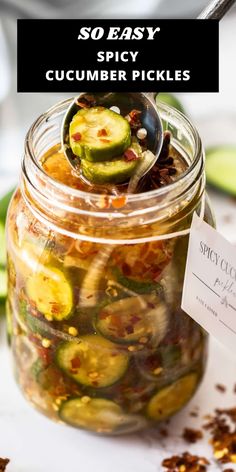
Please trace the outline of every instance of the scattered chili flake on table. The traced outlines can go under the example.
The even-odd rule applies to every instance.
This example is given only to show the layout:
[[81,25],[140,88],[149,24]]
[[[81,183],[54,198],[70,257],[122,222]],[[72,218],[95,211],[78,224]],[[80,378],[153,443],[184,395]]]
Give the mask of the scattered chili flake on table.
[[168,437],[169,435],[169,433],[167,429],[165,428],[161,428],[163,429],[159,429],[161,430],[159,431],[161,436],[164,437]]
[[221,463],[236,463],[236,407],[232,408],[226,409],[216,409],[214,414],[204,426],[205,429],[210,431],[211,437],[210,443],[212,444],[214,453],[214,457]]
[[0,458],[0,472],[4,472],[6,469],[7,464],[11,461],[10,460],[5,458],[6,459]]
[[226,392],[226,387],[222,384],[216,384],[215,387],[219,392],[224,393]]
[[181,455],[175,455],[169,458],[163,460],[162,466],[168,470],[165,472],[206,472],[209,464],[211,463],[204,457],[200,457],[196,455],[193,455],[188,452],[185,452]]
[[201,430],[198,430],[190,428],[185,428],[183,432],[182,436],[185,441],[189,443],[195,443],[199,440],[203,438],[203,434]]

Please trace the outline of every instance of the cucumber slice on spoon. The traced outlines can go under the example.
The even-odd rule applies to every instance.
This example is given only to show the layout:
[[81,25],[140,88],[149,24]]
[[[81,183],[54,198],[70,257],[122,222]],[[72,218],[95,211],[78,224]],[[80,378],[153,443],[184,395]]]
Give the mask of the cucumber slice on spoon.
[[73,118],[70,124],[69,132],[70,136],[70,146],[74,154],[82,159],[93,162],[107,161],[115,156],[121,155],[131,144],[131,130],[128,121],[120,115],[109,109],[102,107],[94,107],[88,108],[80,109]]
[[[107,122],[108,130],[104,127],[99,125],[99,129],[105,131],[108,135],[115,130],[114,121],[121,124],[125,120],[123,117],[130,113],[131,110],[138,109],[141,113],[141,119],[143,127],[147,130],[147,147],[153,154],[153,162],[151,162],[149,167],[145,166],[145,173],[153,166],[161,151],[163,139],[163,132],[162,123],[155,103],[154,94],[136,93],[94,93],[92,96],[82,92],[78,97],[76,97],[70,105],[66,113],[62,124],[61,133],[61,142],[64,153],[69,162],[77,173],[79,169],[79,164],[78,157],[84,157],[84,142],[80,127],[75,129],[71,124],[78,116],[87,114],[89,109],[91,114],[97,109],[103,107],[103,119]],[[88,156],[85,151],[88,160],[93,161],[100,161],[108,158],[113,158],[120,154],[120,149],[126,150],[129,146],[129,137],[127,137],[127,122],[126,127],[122,125],[119,129],[119,138],[114,149],[113,143],[104,143],[104,158],[102,151],[95,150],[94,146],[97,142],[97,138],[101,138],[101,136],[96,136],[96,142],[93,141],[91,150],[91,143],[89,143]],[[109,108],[120,109],[120,114],[115,118],[116,113]],[[75,147],[72,136],[78,140],[80,146]],[[94,123],[92,133],[94,136],[94,127],[98,131],[97,127],[98,123]],[[88,134],[88,126],[82,129]],[[103,136],[103,140],[107,140],[108,136]],[[114,150],[118,147],[119,151]],[[80,148],[81,143],[83,149]]]

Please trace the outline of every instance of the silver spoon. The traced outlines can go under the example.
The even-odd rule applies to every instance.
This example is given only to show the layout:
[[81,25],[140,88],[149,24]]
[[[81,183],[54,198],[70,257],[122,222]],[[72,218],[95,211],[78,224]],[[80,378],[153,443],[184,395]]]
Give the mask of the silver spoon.
[[[116,107],[122,116],[126,116],[134,109],[141,111],[141,121],[143,126],[147,131],[147,147],[153,154],[156,160],[160,153],[163,141],[163,133],[162,122],[157,109],[155,99],[155,93],[119,93],[111,92],[109,93],[94,93],[92,94],[82,93],[76,97],[67,110],[62,123],[61,132],[61,138],[62,148],[71,166],[78,172],[78,168],[79,158],[73,154],[69,144],[69,129],[70,123],[73,117],[81,108],[84,100],[88,99],[92,105],[99,106],[103,106],[107,108],[111,108]],[[154,158],[151,163],[149,158],[149,163],[146,167],[142,175],[143,175],[154,165]]]
[[[103,106],[107,108],[116,107],[119,109],[122,116],[126,116],[131,110],[136,109],[142,111],[141,119],[143,126],[147,131],[147,147],[150,152],[142,161],[138,167],[137,171],[134,176],[130,179],[128,191],[133,191],[139,181],[154,165],[161,151],[163,140],[163,131],[161,119],[159,115],[155,100],[157,94],[151,93],[117,93],[112,92],[108,93],[96,93],[92,94],[96,106]],[[62,148],[70,164],[77,173],[79,160],[73,153],[69,144],[69,129],[70,123],[73,117],[81,107],[81,100],[92,95],[85,93],[81,93],[70,105],[64,117],[61,129],[61,142]],[[212,0],[206,8],[201,13],[197,19],[222,19],[225,14],[229,10],[236,0]]]
[[212,0],[207,6],[200,14],[197,19],[214,19],[221,20],[227,12],[233,5],[235,2],[235,0]]

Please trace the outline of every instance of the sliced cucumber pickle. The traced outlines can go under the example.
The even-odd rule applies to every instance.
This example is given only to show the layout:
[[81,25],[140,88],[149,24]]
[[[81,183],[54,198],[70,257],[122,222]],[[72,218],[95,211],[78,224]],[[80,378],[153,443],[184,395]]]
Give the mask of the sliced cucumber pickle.
[[114,183],[118,184],[127,181],[131,176],[133,174],[139,160],[134,160],[127,162],[123,157],[119,157],[109,161],[92,163],[86,160],[81,160],[81,165],[82,173],[86,179],[93,183],[97,184]]
[[120,115],[111,110],[101,107],[93,107],[89,108],[84,108],[78,111],[74,117],[70,125],[70,146],[74,154],[82,159],[86,159],[93,162],[105,161],[122,154],[129,146],[131,142],[131,133],[130,126],[127,120]]
[[228,146],[220,146],[215,148],[211,148],[206,151],[206,172],[207,182],[215,187],[232,195],[236,197],[236,147]]
[[26,291],[29,298],[35,304],[38,311],[44,315],[47,320],[51,321],[55,320],[60,321],[68,318],[71,314],[73,306],[73,292],[69,282],[63,273],[57,268],[49,266],[45,266],[42,271],[34,273],[29,277],[26,283]]
[[106,306],[101,310],[97,317],[97,321],[96,326],[100,333],[107,338],[115,342],[122,343],[132,343],[143,342],[147,343],[150,339],[157,345],[163,338],[167,332],[168,322],[168,316],[165,304],[154,295],[140,297],[136,296],[122,299]]
[[59,367],[69,376],[82,385],[97,388],[107,387],[118,381],[124,374],[127,369],[129,360],[127,355],[118,351],[116,346],[111,342],[98,335],[85,335],[80,338],[80,342],[66,342],[59,346],[56,356],[56,360]]
[[61,419],[65,422],[75,427],[84,428],[96,432],[105,434],[108,433],[114,433],[118,430],[125,432],[130,432],[140,428],[140,420],[144,423],[141,418],[135,415],[128,415],[124,414],[120,406],[113,401],[101,398],[96,398],[92,399],[86,398],[86,402],[81,398],[73,398],[62,403],[59,413]]
[[150,400],[147,406],[147,413],[148,417],[156,421],[162,421],[166,419],[175,413],[179,410],[189,401],[193,394],[196,388],[198,381],[198,377],[196,373],[192,373],[179,379],[170,385],[158,391]]

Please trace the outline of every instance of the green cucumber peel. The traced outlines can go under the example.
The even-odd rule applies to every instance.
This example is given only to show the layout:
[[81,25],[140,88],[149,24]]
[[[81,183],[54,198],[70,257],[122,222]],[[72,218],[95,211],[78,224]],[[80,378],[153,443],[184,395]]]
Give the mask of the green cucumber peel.
[[138,281],[130,277],[127,277],[122,274],[120,270],[116,267],[112,268],[112,272],[118,282],[119,283],[128,289],[139,294],[147,294],[155,291],[157,295],[164,291],[163,290],[162,286],[157,282],[146,282]]

